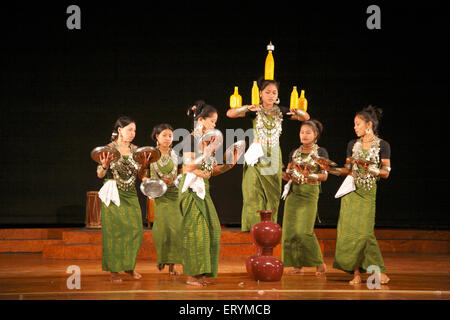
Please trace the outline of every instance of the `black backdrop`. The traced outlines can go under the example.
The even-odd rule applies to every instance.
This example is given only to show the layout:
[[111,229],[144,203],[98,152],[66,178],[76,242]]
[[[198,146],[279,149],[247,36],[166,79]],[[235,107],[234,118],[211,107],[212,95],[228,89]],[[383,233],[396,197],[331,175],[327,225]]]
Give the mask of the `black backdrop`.
[[[169,122],[176,128],[190,128],[184,110],[200,97],[220,110],[218,127],[224,134],[226,128],[250,128],[250,120],[225,118],[229,97],[237,84],[245,104],[249,103],[252,81],[263,75],[267,43],[274,42],[275,76],[280,83],[281,104],[288,105],[292,85],[307,91],[309,113],[326,127],[319,144],[327,149],[332,159],[343,165],[347,141],[354,138],[353,119],[355,112],[371,103],[384,109],[380,135],[392,145],[392,169],[390,179],[379,182],[376,224],[381,227],[448,228],[448,174],[445,168],[448,137],[446,119],[448,79],[443,76],[448,68],[448,51],[443,47],[448,37],[447,18],[440,3],[427,2],[419,6],[408,3],[381,4],[381,30],[369,30],[366,25],[368,3],[329,5],[262,3],[244,5],[229,2],[213,7],[191,3],[164,5],[150,1],[144,8],[139,2],[122,4],[75,1],[43,5],[23,3],[2,8],[1,51],[1,113],[0,226],[46,225],[81,225],[84,221],[87,190],[99,190],[102,182],[95,175],[95,164],[89,157],[90,149],[108,142],[113,124],[120,115],[128,115],[137,120],[137,135],[134,143],[140,146],[151,144],[149,136],[153,126],[162,122]],[[240,222],[242,165],[225,174],[212,179],[212,196],[223,224],[237,226]],[[336,226],[340,202],[333,197],[343,179],[331,175],[323,185],[319,203],[320,226]],[[284,159],[298,143],[299,122],[287,121],[283,126],[281,141]],[[81,30],[68,30],[66,9],[72,3],[81,7]],[[281,223],[283,206],[281,201],[279,219]],[[144,209],[144,197],[138,192]]]

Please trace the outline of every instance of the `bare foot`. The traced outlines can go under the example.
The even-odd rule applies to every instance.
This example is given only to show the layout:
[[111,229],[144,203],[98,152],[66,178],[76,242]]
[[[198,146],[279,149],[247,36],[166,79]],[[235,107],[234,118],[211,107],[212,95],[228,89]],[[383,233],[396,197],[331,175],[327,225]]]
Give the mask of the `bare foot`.
[[380,283],[383,284],[387,284],[390,280],[390,279],[385,273],[381,273],[380,276]]
[[120,273],[115,272],[111,272],[111,274],[110,281],[114,283],[118,283],[123,281],[122,280],[119,274]]
[[194,286],[205,286],[207,285],[203,283],[200,278],[194,277],[189,276],[187,279],[186,284]]
[[316,271],[315,275],[317,276],[321,276],[325,275],[326,271],[326,265],[324,262],[323,264],[316,267]]
[[175,270],[175,266],[176,265],[173,264],[169,265],[169,275],[172,275],[176,276],[180,274]]
[[361,277],[359,273],[357,275],[355,272],[354,278],[348,283],[352,285],[360,284],[361,282]]
[[303,268],[302,267],[298,268],[297,267],[293,267],[293,268],[287,271],[286,274],[288,275],[303,274],[304,272]]
[[138,280],[142,278],[142,275],[133,270],[129,270],[131,271],[124,271],[135,279]]
[[203,283],[204,283],[205,286],[208,285],[212,284],[212,282],[207,280],[208,279],[204,276],[203,276],[200,281]]

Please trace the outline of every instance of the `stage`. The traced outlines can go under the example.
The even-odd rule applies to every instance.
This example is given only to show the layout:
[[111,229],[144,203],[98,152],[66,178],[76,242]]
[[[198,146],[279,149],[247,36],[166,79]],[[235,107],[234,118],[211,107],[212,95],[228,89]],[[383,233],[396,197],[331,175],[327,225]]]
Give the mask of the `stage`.
[[[352,286],[347,283],[352,276],[331,268],[334,256],[325,255],[325,262],[328,267],[327,275],[323,277],[315,277],[313,268],[306,268],[303,275],[283,275],[282,280],[278,282],[257,282],[250,279],[245,271],[245,259],[227,258],[220,261],[218,278],[211,280],[215,283],[207,287],[193,287],[185,284],[185,276],[169,276],[166,270],[158,271],[155,260],[139,260],[135,269],[143,275],[142,280],[134,280],[123,274],[123,283],[110,283],[109,273],[101,271],[101,260],[80,260],[74,261],[43,258],[41,254],[0,254],[0,300],[64,300],[68,299],[97,300],[123,299],[128,300],[261,300],[414,300],[450,300],[450,255],[391,253],[385,253],[384,258],[391,282],[387,285],[382,285],[380,290],[368,288],[365,282],[367,276],[363,274],[363,284]],[[67,267],[74,264],[81,268],[81,289],[68,289],[66,282],[70,274],[66,273]]]
[[[351,275],[332,268],[333,258],[333,239],[326,239],[334,234],[335,229],[316,229],[319,240],[323,245],[325,262],[328,268],[326,277],[315,277],[313,268],[306,268],[302,275],[284,275],[280,282],[256,282],[247,275],[245,265],[246,257],[254,252],[248,233],[242,233],[234,229],[222,229],[222,243],[218,278],[212,280],[213,284],[206,287],[193,287],[185,284],[186,276],[169,276],[166,270],[157,270],[150,229],[145,231],[143,248],[138,259],[136,270],[144,276],[141,280],[134,280],[123,274],[123,283],[110,283],[109,273],[101,271],[101,257],[98,252],[101,248],[101,230],[77,229],[0,229],[0,300],[136,300],[326,300],[450,300],[450,263],[448,231],[393,230],[376,230],[390,282],[379,289],[369,289],[365,281],[369,275],[363,275],[363,284],[350,286]],[[80,268],[80,289],[68,289],[67,280],[71,275],[65,271],[73,264]],[[273,252],[279,257],[279,247]],[[180,272],[183,267],[177,266]]]

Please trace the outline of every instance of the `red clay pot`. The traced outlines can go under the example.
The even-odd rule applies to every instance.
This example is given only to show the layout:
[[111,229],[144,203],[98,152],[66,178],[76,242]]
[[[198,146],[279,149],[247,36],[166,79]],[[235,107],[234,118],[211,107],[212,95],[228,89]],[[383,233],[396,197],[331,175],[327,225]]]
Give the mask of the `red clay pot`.
[[257,249],[257,254],[250,256],[246,261],[246,266],[249,276],[255,280],[266,281],[278,281],[281,279],[283,272],[283,263],[277,258],[273,256],[273,248],[280,243],[282,235],[282,230],[279,225],[271,221],[271,216],[274,211],[268,210],[258,211],[261,216],[261,222],[254,225],[250,230],[251,237]]
[[254,254],[256,255],[249,256],[246,261],[246,269],[248,274],[252,279],[256,280],[254,275],[253,272],[253,264],[255,260],[259,255],[258,254]]
[[274,211],[268,210],[264,211],[258,211],[261,215],[261,222],[254,225],[251,229],[250,233],[252,239],[256,245],[265,248],[273,248],[280,243],[282,235],[282,229],[278,224],[271,221],[270,218]]
[[252,268],[252,275],[255,280],[266,281],[278,281],[281,279],[283,272],[283,263],[278,258],[271,256],[265,256],[261,255],[253,258]]

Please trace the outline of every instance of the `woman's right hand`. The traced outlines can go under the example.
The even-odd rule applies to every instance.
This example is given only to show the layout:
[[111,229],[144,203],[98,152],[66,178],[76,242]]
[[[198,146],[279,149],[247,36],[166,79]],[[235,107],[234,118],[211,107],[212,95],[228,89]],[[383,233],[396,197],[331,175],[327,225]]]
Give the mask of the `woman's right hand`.
[[282,172],[282,178],[284,181],[288,181],[291,180],[291,176],[287,173],[286,172]]
[[198,165],[193,162],[192,163],[184,164],[183,166],[184,172],[191,172],[196,169],[198,169],[199,165]]
[[104,169],[108,169],[110,164],[113,159],[113,155],[108,152],[106,153],[104,152],[100,154],[100,160],[101,164]]

